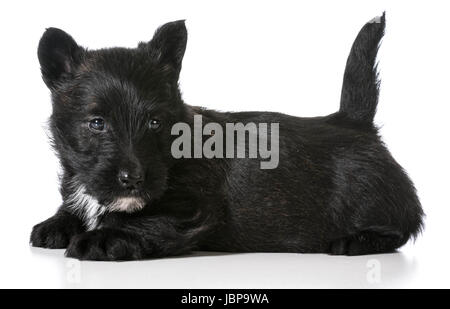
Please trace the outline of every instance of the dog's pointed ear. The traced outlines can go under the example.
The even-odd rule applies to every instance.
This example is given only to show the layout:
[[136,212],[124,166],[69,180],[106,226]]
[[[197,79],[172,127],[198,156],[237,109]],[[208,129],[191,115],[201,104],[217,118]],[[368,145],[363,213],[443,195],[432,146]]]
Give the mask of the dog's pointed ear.
[[156,50],[157,54],[158,60],[165,65],[170,65],[174,69],[177,79],[181,69],[182,60],[185,52],[187,41],[187,31],[184,20],[180,20],[178,21],[170,22],[163,25],[156,31],[152,39],[149,43],[152,49]]
[[39,43],[38,50],[38,58],[40,63],[43,80],[48,87],[53,91],[59,83],[72,76],[76,67],[80,64],[82,55],[84,51],[68,33],[56,28],[48,28],[44,33]]

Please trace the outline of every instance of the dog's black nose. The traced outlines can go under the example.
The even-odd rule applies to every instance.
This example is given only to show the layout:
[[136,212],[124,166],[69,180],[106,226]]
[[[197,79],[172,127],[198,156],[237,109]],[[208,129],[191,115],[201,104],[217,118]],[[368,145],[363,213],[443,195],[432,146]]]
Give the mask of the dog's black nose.
[[142,174],[138,173],[131,173],[127,171],[120,171],[118,177],[119,183],[120,183],[122,187],[129,189],[135,189],[140,186],[143,182],[143,178]]

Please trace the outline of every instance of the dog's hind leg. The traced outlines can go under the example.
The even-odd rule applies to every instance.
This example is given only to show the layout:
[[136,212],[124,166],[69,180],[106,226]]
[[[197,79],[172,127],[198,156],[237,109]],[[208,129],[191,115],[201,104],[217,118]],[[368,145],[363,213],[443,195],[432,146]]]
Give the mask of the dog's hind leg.
[[330,244],[328,253],[332,255],[349,255],[349,256],[370,254],[387,253],[393,252],[404,244],[409,239],[404,237],[399,233],[383,233],[372,231],[364,231],[350,236],[334,240]]

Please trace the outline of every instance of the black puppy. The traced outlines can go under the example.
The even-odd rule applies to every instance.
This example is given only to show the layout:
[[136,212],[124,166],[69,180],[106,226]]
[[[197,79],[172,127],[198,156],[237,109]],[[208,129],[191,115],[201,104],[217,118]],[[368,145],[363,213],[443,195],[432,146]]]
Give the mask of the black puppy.
[[[421,232],[423,213],[413,185],[402,168],[392,157],[381,140],[373,123],[378,99],[378,83],[375,59],[380,41],[384,33],[385,19],[384,14],[364,26],[355,40],[348,59],[344,77],[340,111],[324,117],[300,118],[276,113],[260,112],[221,113],[184,104],[177,84],[187,40],[187,32],[183,21],[172,22],[159,27],[150,43],[141,43],[135,49],[119,48],[88,50],[79,46],[67,33],[55,28],[47,29],[39,43],[38,54],[44,81],[51,91],[53,108],[50,124],[54,145],[63,169],[61,192],[64,202],[55,215],[34,227],[31,236],[32,246],[51,248],[67,248],[66,255],[80,259],[97,260],[131,260],[182,254],[194,250],[206,250],[240,252],[289,252],[352,255],[392,252]],[[274,169],[260,169],[260,160],[252,158],[174,158],[170,148],[176,136],[170,134],[174,123],[185,123],[192,127],[194,115],[202,115],[204,123],[269,123],[279,123],[279,165]]]

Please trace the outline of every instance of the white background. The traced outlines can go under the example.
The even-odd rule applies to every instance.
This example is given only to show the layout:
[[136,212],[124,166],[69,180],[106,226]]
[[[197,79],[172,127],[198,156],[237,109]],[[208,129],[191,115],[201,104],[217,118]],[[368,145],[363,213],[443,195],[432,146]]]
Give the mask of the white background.
[[[447,123],[450,101],[449,89],[450,27],[449,8],[444,1],[262,1],[78,1],[3,1],[0,5],[0,101],[1,166],[0,261],[0,287],[116,287],[205,288],[388,287],[450,287],[449,205],[449,132]],[[387,30],[379,55],[382,84],[380,100],[376,121],[389,148],[414,181],[427,216],[425,232],[414,244],[409,244],[395,254],[357,257],[332,257],[324,255],[280,254],[211,254],[199,253],[194,256],[125,263],[78,262],[63,257],[63,251],[29,248],[28,241],[32,226],[52,215],[60,203],[57,182],[58,163],[49,146],[45,130],[46,121],[51,112],[49,92],[41,80],[36,50],[39,39],[46,27],[59,27],[71,34],[78,43],[91,49],[116,46],[135,47],[138,41],[150,40],[156,27],[168,21],[186,18],[189,37],[180,83],[185,101],[193,105],[200,105],[221,110],[271,110],[302,116],[324,115],[338,110],[342,77],[347,55],[354,39],[362,24],[387,10]],[[379,276],[373,276],[373,270],[379,270]]]

